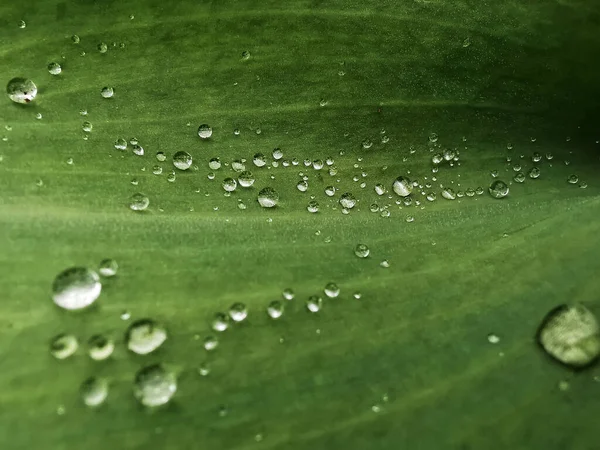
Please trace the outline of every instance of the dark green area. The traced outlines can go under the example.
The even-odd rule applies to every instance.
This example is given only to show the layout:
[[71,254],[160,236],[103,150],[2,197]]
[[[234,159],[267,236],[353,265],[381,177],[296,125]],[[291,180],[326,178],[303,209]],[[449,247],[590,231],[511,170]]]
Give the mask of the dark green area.
[[[20,76],[32,78],[40,90],[34,105],[14,105],[5,95],[0,107],[0,229],[0,441],[3,449],[256,449],[597,450],[599,367],[575,374],[551,361],[536,346],[532,336],[546,312],[561,303],[580,300],[600,315],[600,252],[599,109],[600,3],[591,1],[317,1],[36,1],[31,0],[0,5],[1,82]],[[52,279],[67,266],[92,266],[108,256],[120,262],[119,276],[106,282],[93,310],[71,314],[58,310],[49,298]],[[132,381],[138,368],[158,361],[179,372],[179,390],[167,407],[147,412],[132,397]],[[439,183],[461,190],[489,186],[493,169],[508,183],[517,162],[529,171],[533,152],[555,156],[540,162],[541,178],[511,185],[510,197],[499,201],[485,195],[448,201],[440,197]],[[127,323],[119,318],[125,309],[136,319],[150,317],[165,324],[171,336],[157,352],[144,357],[128,354],[122,342]],[[439,197],[432,203],[416,192],[421,205],[401,208],[372,189],[409,173]],[[207,161],[217,155],[224,163],[243,157],[257,178],[255,188],[223,198],[220,181],[234,172],[223,166],[209,182]],[[249,319],[220,335],[221,345],[209,356],[201,346],[213,315],[239,300],[249,305]],[[95,411],[83,406],[78,386],[91,375],[106,376],[112,385],[108,400]],[[444,165],[433,175],[427,137],[434,131],[443,146],[460,149],[460,167]],[[94,362],[85,354],[86,339],[101,332],[119,341],[111,361]],[[77,334],[83,347],[73,358],[56,362],[49,353],[50,338],[65,332]],[[177,173],[176,183],[166,182],[172,161],[156,162],[156,151],[173,152],[188,150],[200,169]],[[301,166],[257,169],[250,164],[254,152],[269,154],[277,146]],[[340,299],[326,300],[319,314],[306,313],[303,302],[333,280],[342,288]],[[323,191],[329,183],[358,197],[359,206],[347,216]],[[265,307],[290,286],[297,293],[279,322],[268,319]],[[264,185],[276,188],[282,197],[277,210],[261,210],[255,196]],[[136,136],[146,151],[144,158],[113,149],[114,140]],[[338,176],[303,167],[303,159],[334,157]],[[150,209],[141,215],[127,209],[129,197],[138,191],[150,196]],[[202,122],[212,124],[213,139],[201,143],[195,131]],[[352,251],[359,241],[371,247],[370,259],[357,259]],[[389,219],[368,211],[373,202],[391,205]],[[301,194],[296,188],[300,170],[309,176],[310,191]],[[45,69],[50,61],[61,62],[64,72],[55,78]],[[322,208],[315,216],[305,210],[313,193]],[[116,96],[108,101],[99,95],[103,86],[114,86]],[[202,378],[195,368],[209,360],[212,373]],[[80,127],[86,119],[94,125],[87,142]],[[96,51],[100,41],[110,45],[106,55]],[[501,337],[498,345],[487,342],[490,332]],[[357,174],[368,186],[362,190],[352,179]],[[360,147],[367,137],[375,143],[368,151]],[[154,164],[163,166],[163,175],[152,175]],[[581,183],[567,184],[570,174],[577,174]],[[569,381],[568,391],[559,390],[558,381]],[[380,144],[381,128],[391,140]]]

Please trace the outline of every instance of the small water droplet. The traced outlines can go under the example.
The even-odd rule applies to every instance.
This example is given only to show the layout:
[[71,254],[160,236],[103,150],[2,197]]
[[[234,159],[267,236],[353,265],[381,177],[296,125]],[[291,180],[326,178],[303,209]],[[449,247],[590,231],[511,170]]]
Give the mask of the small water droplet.
[[507,184],[501,180],[496,180],[490,185],[489,190],[490,195],[494,198],[498,199],[503,198],[507,196],[509,192],[509,188]]
[[199,137],[202,139],[207,139],[211,137],[212,135],[212,128],[207,124],[201,124],[199,127],[197,132]]
[[360,258],[366,258],[370,255],[370,250],[368,246],[364,244],[357,244],[354,250],[355,255]]
[[107,398],[109,391],[108,383],[105,379],[96,377],[90,377],[81,384],[80,389],[80,395],[84,404],[91,407],[95,407],[101,405]]
[[406,197],[410,195],[413,189],[413,182],[406,177],[400,175],[393,183],[392,187],[394,192],[398,195],[402,197]]
[[99,264],[98,271],[101,276],[106,277],[111,277],[117,274],[118,268],[118,263],[113,259],[108,258],[102,260]]
[[97,361],[104,360],[110,357],[114,351],[115,345],[113,340],[102,335],[94,335],[89,339],[88,344],[88,353],[90,358]]
[[275,301],[270,302],[267,308],[267,312],[269,316],[273,319],[277,319],[281,317],[283,315],[284,311],[284,305],[281,301],[277,300],[273,300]]
[[340,289],[336,283],[330,282],[325,286],[324,291],[324,292],[328,298],[335,298],[339,296],[340,290]]
[[240,302],[237,302],[230,306],[228,313],[231,318],[234,322],[240,322],[246,319],[248,312],[247,308],[245,304]]
[[62,68],[60,64],[55,62],[52,62],[48,64],[47,68],[48,72],[52,75],[57,75],[61,74],[62,70]]
[[75,336],[70,334],[61,334],[52,339],[50,346],[50,351],[51,355],[57,359],[62,360],[67,358],[73,355],[77,350],[79,346],[79,342]]
[[183,171],[189,169],[192,164],[192,156],[188,153],[184,151],[177,151],[173,156],[173,165],[178,169]]
[[106,99],[112,98],[114,95],[114,90],[112,87],[106,86],[101,89],[101,96]]
[[315,295],[311,296],[307,299],[306,306],[308,310],[309,311],[314,313],[320,311],[320,310],[322,306],[322,298],[319,296]]

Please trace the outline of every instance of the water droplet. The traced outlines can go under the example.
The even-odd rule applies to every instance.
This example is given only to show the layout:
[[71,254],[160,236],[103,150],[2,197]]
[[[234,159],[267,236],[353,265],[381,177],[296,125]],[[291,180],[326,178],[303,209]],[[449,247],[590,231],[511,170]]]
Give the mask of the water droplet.
[[250,59],[251,55],[249,51],[246,50],[242,52],[241,56],[242,60],[246,60]]
[[279,148],[275,148],[272,153],[272,155],[273,159],[278,160],[282,159],[283,157],[283,153],[281,149]]
[[311,296],[307,299],[306,306],[308,310],[309,311],[314,313],[320,311],[320,310],[322,306],[322,298],[319,296],[315,295]]
[[62,70],[62,68],[60,64],[55,62],[52,62],[48,64],[47,68],[48,72],[52,75],[57,75],[61,74]]
[[236,190],[237,186],[237,182],[235,179],[228,177],[223,180],[222,185],[223,189],[227,192],[232,192]]
[[175,172],[170,172],[167,176],[167,181],[172,183],[176,181],[176,176]]
[[317,213],[319,210],[319,204],[317,201],[313,200],[312,200],[308,202],[307,208],[308,212],[313,213]]
[[80,389],[81,398],[84,404],[91,407],[95,407],[101,405],[106,399],[109,392],[108,383],[105,379],[96,377],[90,377],[81,384]]
[[516,174],[515,175],[513,178],[514,181],[518,183],[523,183],[526,179],[526,175],[521,172],[520,172]]
[[380,266],[384,268],[389,268],[390,266],[390,264],[388,260],[385,259],[380,262]]
[[572,175],[569,176],[567,180],[569,184],[574,184],[578,183],[579,179],[577,175],[572,174]]
[[265,166],[267,162],[266,159],[265,155],[262,153],[256,153],[253,158],[253,162],[256,167],[261,167]]
[[89,339],[88,344],[88,353],[90,357],[94,360],[98,361],[107,359],[111,356],[115,348],[114,341],[102,335],[94,335]]
[[544,350],[551,356],[565,365],[580,367],[586,366],[599,357],[600,353],[600,327],[596,318],[592,312],[583,305],[576,304],[574,305],[561,305],[553,309],[545,316],[537,333],[537,340]]
[[229,315],[234,322],[240,322],[246,319],[248,312],[247,308],[245,304],[240,302],[235,302],[229,309]]
[[283,315],[284,311],[284,305],[281,301],[277,300],[270,302],[267,308],[267,312],[269,316],[273,319],[277,319],[281,317]]
[[155,175],[161,175],[163,171],[162,167],[158,165],[154,165],[152,169],[152,173]]
[[106,99],[111,98],[114,96],[114,89],[111,87],[106,86],[101,89],[101,96]]
[[210,374],[210,366],[207,364],[209,363],[201,363],[198,367],[197,372],[202,376],[206,376]]
[[213,170],[217,170],[221,168],[221,162],[219,158],[217,157],[210,159],[208,164],[209,168]]
[[330,185],[325,188],[325,194],[330,197],[334,196],[336,192],[336,188],[335,187]]
[[145,152],[143,147],[137,144],[133,144],[132,146],[132,150],[135,155],[139,156],[143,156]]
[[207,139],[211,137],[212,135],[212,128],[207,124],[203,124],[199,126],[198,131],[198,136],[202,139]]
[[271,208],[277,206],[279,201],[279,195],[273,188],[269,187],[265,187],[259,191],[257,199],[261,207],[267,208]]
[[356,199],[353,194],[352,194],[348,192],[343,194],[342,194],[339,200],[339,203],[343,208],[350,209],[354,208],[356,204]]
[[436,194],[432,192],[428,192],[426,195],[426,199],[429,201],[435,201],[436,199]]
[[471,44],[470,37],[469,39],[468,37],[463,40],[462,47],[465,48],[469,47]]
[[228,329],[229,325],[229,317],[225,314],[221,312],[219,312],[214,315],[211,325],[212,329],[216,331],[222,332]]
[[540,175],[540,169],[536,167],[532,167],[528,173],[529,177],[533,179],[537,179]]
[[282,294],[283,298],[289,301],[289,300],[293,300],[294,296],[295,296],[294,292],[291,288],[287,288],[283,290]]
[[165,369],[161,364],[155,364],[142,368],[137,372],[134,383],[134,395],[142,405],[149,407],[156,407],[168,403],[176,391],[177,387],[177,380],[174,373]]
[[21,30],[22,29],[26,28],[26,22],[22,20],[20,22],[19,20],[18,26]]
[[132,322],[125,333],[125,342],[129,350],[140,355],[144,355],[152,352],[162,345],[167,338],[167,333],[165,328],[151,319],[143,319]]
[[8,82],[7,86],[6,91],[9,97],[12,101],[16,103],[25,104],[29,103],[35,99],[37,94],[37,88],[33,81],[28,79],[22,78],[13,78]]
[[362,294],[358,291],[353,294],[353,297],[358,300],[362,297]]
[[509,192],[509,188],[507,184],[501,180],[497,180],[490,184],[489,191],[490,195],[494,198],[498,199],[503,198],[507,196]]
[[413,187],[413,183],[407,178],[403,176],[399,176],[393,183],[392,188],[395,193],[400,196],[406,197],[412,193]]
[[124,150],[126,150],[127,146],[127,142],[126,140],[122,138],[118,138],[115,142],[114,145],[115,149],[123,151]]
[[87,121],[82,123],[82,130],[87,133],[91,132],[93,128],[93,126],[91,122]]
[[102,286],[97,273],[85,267],[74,267],[65,270],[56,276],[52,286],[52,294],[53,300],[59,307],[69,310],[75,310],[87,307],[94,303],[100,294]]
[[546,157],[547,160],[552,160],[553,158],[553,154],[551,153],[546,153],[545,157]]
[[357,244],[354,250],[355,255],[360,258],[366,258],[370,255],[370,250],[368,246],[364,244]]
[[50,351],[51,355],[57,359],[62,360],[67,358],[73,355],[77,350],[79,346],[78,340],[74,335],[68,334],[61,334],[52,339],[50,346]]
[[325,286],[324,291],[327,297],[331,298],[335,298],[339,296],[340,290],[337,284],[332,282],[330,282]]
[[451,188],[444,188],[441,193],[442,197],[449,200],[453,200],[456,199],[456,195],[453,189]]
[[189,169],[192,164],[192,156],[188,153],[184,151],[177,151],[173,156],[173,165],[178,169],[183,171]]
[[125,321],[130,319],[131,317],[131,313],[128,311],[123,311],[120,316],[121,320],[123,320]]
[[218,339],[214,336],[208,336],[204,339],[203,343],[203,347],[204,347],[206,351],[212,351],[216,349],[218,347],[219,343]]
[[71,41],[75,44],[79,44],[80,42],[80,37],[77,35],[72,35],[71,37]]
[[244,171],[239,174],[238,178],[238,182],[241,187],[245,187],[246,188],[250,187],[254,184],[255,180],[255,179],[254,175],[250,172],[248,171]]
[[141,193],[136,193],[131,197],[129,206],[131,210],[138,211],[145,211],[148,207],[150,202],[148,197]]
[[496,344],[500,342],[500,339],[496,334],[490,333],[487,337],[488,342],[492,344]]
[[444,160],[448,161],[452,161],[456,156],[456,152],[453,150],[449,149],[445,149],[443,153],[443,156]]
[[307,181],[305,180],[300,180],[297,184],[296,186],[299,191],[301,192],[305,192],[307,191],[309,186]]
[[103,54],[107,52],[108,50],[108,46],[106,43],[102,42],[100,42],[97,47],[98,51]]
[[436,143],[438,140],[438,135],[435,133],[433,132],[429,134],[429,142],[434,143]]
[[98,272],[102,276],[107,277],[111,277],[117,274],[118,268],[118,263],[113,259],[108,258],[102,260],[99,264]]
[[365,149],[369,149],[372,147],[373,143],[370,139],[366,138],[368,139],[364,139],[361,144],[364,150]]

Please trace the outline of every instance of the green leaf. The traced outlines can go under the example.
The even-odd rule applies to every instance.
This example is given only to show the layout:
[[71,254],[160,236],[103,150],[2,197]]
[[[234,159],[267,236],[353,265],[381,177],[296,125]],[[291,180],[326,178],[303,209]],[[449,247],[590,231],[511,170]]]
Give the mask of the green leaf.
[[[6,95],[0,105],[0,291],[3,305],[0,323],[0,437],[6,449],[356,449],[503,449],[589,450],[597,448],[598,366],[574,374],[540,351],[533,337],[545,314],[560,303],[582,302],[598,315],[600,233],[598,31],[600,8],[597,2],[543,0],[535,2],[295,0],[287,1],[31,1],[0,5],[2,80],[25,76],[37,83],[38,97],[28,105],[13,104]],[[70,267],[96,267],[108,257],[119,264],[117,276],[103,279],[102,295],[88,311],[62,311],[52,302],[51,285],[57,274]],[[168,405],[150,411],[138,404],[132,388],[138,369],[159,363],[178,375],[178,390]],[[129,353],[123,340],[129,323],[146,317],[166,326],[169,337],[159,349],[145,356]],[[248,306],[248,318],[220,334],[211,330],[212,318],[238,301]],[[224,195],[222,179],[237,176],[230,163],[241,159],[257,179],[252,187]],[[81,345],[74,356],[58,362],[50,353],[50,340],[62,333],[77,335]],[[95,393],[92,376],[107,380],[111,389],[105,403],[95,408],[84,406],[80,385]],[[96,361],[87,356],[89,338],[112,338],[117,348],[108,360]],[[399,175],[418,181],[407,207],[391,188]],[[260,208],[257,193],[270,186],[281,196],[277,208]],[[459,150],[459,161],[441,163],[435,173],[431,156],[446,149]],[[496,200],[486,191],[495,178],[510,184],[508,197]],[[145,155],[114,149],[116,140],[136,137]],[[194,162],[187,172],[173,168],[172,155],[188,151]],[[144,193],[151,203],[145,212],[128,208],[135,193]],[[285,313],[276,321],[267,316],[267,306],[274,300],[284,301]],[[338,199],[349,191],[359,203],[344,215]],[[304,302],[313,294],[324,297],[320,312],[309,313]],[[340,286],[340,297],[327,299],[322,290],[329,281]],[[335,161],[317,171],[303,163],[330,157]],[[201,141],[196,132],[201,123],[212,126],[212,138]],[[466,194],[452,201],[441,197],[442,186]],[[207,353],[202,341],[218,334],[219,347]],[[358,258],[353,252],[358,243],[369,245],[369,258]],[[269,166],[255,167],[251,159],[258,152],[266,154]],[[278,168],[271,165],[274,147],[284,152]],[[308,177],[307,193],[296,189],[302,173]],[[312,195],[320,205],[317,214],[306,211]],[[516,164],[526,177],[524,183],[513,182]],[[63,66],[58,76],[47,72],[52,61]],[[112,99],[100,96],[104,86],[115,89]],[[287,287],[296,292],[293,301],[281,297]],[[216,171],[207,166],[217,156],[223,165]],[[533,166],[541,170],[537,180],[526,175]],[[374,186],[384,184],[388,193],[378,197]],[[204,377],[197,372],[204,362],[211,371]],[[337,187],[333,198],[324,194],[328,185]],[[157,151],[168,155],[163,163],[155,158]],[[481,186],[483,195],[465,195]]]

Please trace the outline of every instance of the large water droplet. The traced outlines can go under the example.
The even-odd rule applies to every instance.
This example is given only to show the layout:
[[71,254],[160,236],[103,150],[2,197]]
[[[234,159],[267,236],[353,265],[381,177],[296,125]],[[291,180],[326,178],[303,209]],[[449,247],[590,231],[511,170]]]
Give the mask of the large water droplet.
[[507,184],[501,180],[496,180],[489,186],[489,191],[491,196],[498,199],[503,198],[507,196],[509,192],[509,188]]
[[37,94],[37,88],[34,82],[31,80],[23,78],[13,78],[8,82],[7,86],[6,91],[9,97],[12,101],[16,103],[25,104],[29,103],[35,99]]
[[137,372],[134,383],[134,395],[142,405],[149,407],[156,407],[168,403],[177,389],[177,380],[175,374],[169,371],[159,364],[155,364],[141,369]]
[[144,355],[152,352],[162,345],[167,338],[167,333],[165,328],[154,321],[150,319],[143,319],[133,322],[126,331],[125,340],[128,349],[137,354]]
[[173,156],[173,164],[177,169],[182,170],[186,170],[190,168],[192,164],[192,156],[188,153],[184,151],[177,151]]
[[79,346],[79,342],[75,336],[70,334],[60,334],[53,339],[50,344],[50,352],[53,357],[60,360],[68,358],[76,352]]
[[57,275],[52,286],[52,297],[54,302],[60,307],[69,310],[75,310],[84,308],[94,303],[100,294],[102,287],[97,273],[85,267],[73,267],[66,270]]
[[146,210],[149,205],[150,202],[148,197],[141,193],[136,193],[131,197],[130,202],[130,209],[134,210],[135,211],[142,211]]
[[344,208],[349,209],[353,209],[356,204],[356,199],[353,194],[352,194],[348,192],[343,194],[342,194],[339,200],[340,205]]
[[238,182],[241,187],[246,187],[244,188],[250,187],[254,184],[255,180],[255,179],[254,175],[250,172],[248,171],[244,171],[239,174],[238,178]]
[[398,195],[402,197],[406,197],[411,194],[413,189],[413,185],[412,181],[407,178],[403,176],[399,176],[393,183],[392,188],[394,192]]
[[537,333],[537,340],[544,350],[555,359],[566,365],[577,367],[583,367],[588,365],[600,356],[600,327],[596,318],[592,312],[583,305],[577,304],[575,305],[560,305],[549,312],[545,317]]
[[277,206],[279,199],[279,195],[273,188],[269,187],[265,187],[259,191],[257,199],[260,205],[265,208],[271,208]]
[[108,383],[105,379],[96,377],[90,377],[81,384],[80,392],[82,400],[87,406],[94,407],[103,403],[106,399],[109,392]]
[[207,124],[203,124],[199,126],[198,131],[198,136],[202,139],[207,139],[211,137],[212,135],[212,128]]
[[226,330],[229,326],[229,318],[226,314],[219,312],[217,313],[216,313],[214,317],[211,325],[213,330],[221,332]]

